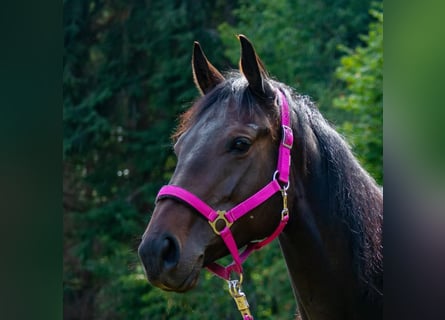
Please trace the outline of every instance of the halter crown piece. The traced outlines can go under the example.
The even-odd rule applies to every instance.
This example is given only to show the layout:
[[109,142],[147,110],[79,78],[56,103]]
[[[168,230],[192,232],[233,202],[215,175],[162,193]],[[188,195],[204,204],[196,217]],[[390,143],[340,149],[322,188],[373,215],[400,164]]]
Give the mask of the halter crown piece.
[[[281,233],[289,219],[289,212],[287,206],[287,190],[289,186],[290,165],[291,155],[290,155],[293,142],[293,134],[290,123],[290,115],[289,106],[285,96],[281,90],[277,90],[277,99],[279,103],[281,111],[281,117],[282,139],[279,148],[277,166],[276,170],[271,181],[256,193],[233,208],[228,211],[215,210],[208,205],[192,193],[178,186],[172,185],[163,186],[160,190],[157,196],[157,201],[164,198],[173,198],[181,200],[193,208],[206,218],[214,232],[221,237],[233,258],[233,262],[225,267],[213,262],[205,267],[218,276],[228,281],[229,287],[229,292],[234,299],[241,314],[244,320],[253,320],[245,294],[241,290],[242,278],[242,264],[252,252],[261,248],[269,243],[273,240]],[[249,243],[240,255],[236,243],[230,230],[230,228],[234,222],[267,200],[280,190],[283,201],[283,206],[280,223],[272,234],[262,241]],[[239,280],[230,280],[230,275],[233,272],[239,275]]]

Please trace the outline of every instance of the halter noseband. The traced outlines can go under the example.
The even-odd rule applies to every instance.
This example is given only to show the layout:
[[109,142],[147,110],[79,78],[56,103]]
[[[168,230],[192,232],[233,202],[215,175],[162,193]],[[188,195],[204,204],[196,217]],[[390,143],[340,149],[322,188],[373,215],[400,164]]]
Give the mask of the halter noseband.
[[[280,97],[282,137],[278,152],[278,157],[277,168],[271,181],[259,191],[233,208],[228,211],[215,210],[208,205],[198,197],[190,192],[178,186],[172,185],[163,186],[158,193],[156,201],[166,198],[175,198],[183,201],[192,207],[207,219],[214,232],[222,238],[233,258],[233,262],[226,267],[224,267],[214,262],[206,266],[211,272],[228,281],[232,271],[240,275],[240,283],[242,278],[242,264],[253,251],[257,250],[266,245],[276,238],[284,228],[289,218],[289,214],[287,206],[287,190],[289,186],[290,162],[291,157],[290,154],[293,142],[293,135],[290,123],[290,115],[289,106],[285,96],[280,90],[277,90],[277,98]],[[240,254],[230,229],[233,223],[250,211],[266,201],[279,191],[281,192],[283,200],[283,206],[280,223],[273,233],[265,239],[259,242],[252,242],[247,245],[244,251]]]

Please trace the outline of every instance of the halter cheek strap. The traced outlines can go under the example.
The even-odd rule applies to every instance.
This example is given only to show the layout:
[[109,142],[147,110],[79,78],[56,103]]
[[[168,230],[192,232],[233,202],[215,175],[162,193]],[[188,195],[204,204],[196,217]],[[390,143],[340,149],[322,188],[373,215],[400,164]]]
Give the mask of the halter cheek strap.
[[[289,186],[290,164],[291,158],[290,154],[293,142],[293,135],[290,123],[290,117],[289,106],[284,94],[278,89],[277,94],[281,111],[282,140],[279,147],[278,154],[277,168],[271,181],[259,191],[233,208],[228,211],[215,210],[194,194],[178,186],[172,185],[167,185],[162,187],[157,196],[157,201],[166,198],[175,198],[184,202],[192,207],[207,219],[214,232],[221,237],[233,258],[233,262],[225,268],[217,263],[211,263],[206,266],[212,272],[224,279],[229,280],[232,272],[242,275],[242,264],[253,251],[257,250],[271,242],[281,233],[289,219],[287,204],[287,190]],[[239,252],[230,228],[234,222],[266,201],[280,190],[283,201],[283,206],[280,223],[272,234],[262,241],[249,243],[241,254]]]

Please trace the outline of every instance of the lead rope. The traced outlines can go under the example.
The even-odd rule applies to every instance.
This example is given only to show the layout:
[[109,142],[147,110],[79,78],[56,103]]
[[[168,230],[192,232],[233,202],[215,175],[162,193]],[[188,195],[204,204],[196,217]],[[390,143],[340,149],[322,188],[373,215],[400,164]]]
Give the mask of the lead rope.
[[[241,272],[239,275],[240,277],[238,281],[238,279],[232,280],[227,280],[230,295],[234,300],[238,309],[242,316],[243,320],[254,320],[253,316],[251,315],[250,308],[247,298],[244,292],[241,291],[241,287],[243,280],[243,275]],[[287,193],[288,185],[281,189],[281,191],[283,202],[283,208],[281,214],[282,219],[289,215],[289,211],[287,205]]]

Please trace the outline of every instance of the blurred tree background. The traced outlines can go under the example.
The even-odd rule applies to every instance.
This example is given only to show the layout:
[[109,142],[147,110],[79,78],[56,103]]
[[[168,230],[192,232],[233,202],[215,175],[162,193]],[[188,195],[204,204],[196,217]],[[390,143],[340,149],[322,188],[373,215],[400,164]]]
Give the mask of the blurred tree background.
[[[383,7],[381,2],[342,0],[274,0],[183,1],[175,0],[88,0],[82,1],[64,0],[64,64],[63,75],[64,97],[63,175],[64,237],[64,319],[238,319],[239,315],[221,280],[204,271],[197,289],[185,294],[166,293],[147,284],[137,257],[137,246],[153,209],[155,196],[160,187],[167,182],[175,166],[170,137],[177,123],[177,116],[186,110],[198,95],[193,83],[190,63],[193,40],[199,40],[210,59],[221,71],[238,66],[239,44],[234,35],[242,32],[251,39],[272,76],[315,99],[323,113],[348,139],[361,162],[378,181],[382,184],[382,123]],[[296,307],[278,244],[274,242],[271,246],[253,255],[246,263],[246,279],[244,288],[255,316],[260,319],[292,319]]]

